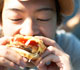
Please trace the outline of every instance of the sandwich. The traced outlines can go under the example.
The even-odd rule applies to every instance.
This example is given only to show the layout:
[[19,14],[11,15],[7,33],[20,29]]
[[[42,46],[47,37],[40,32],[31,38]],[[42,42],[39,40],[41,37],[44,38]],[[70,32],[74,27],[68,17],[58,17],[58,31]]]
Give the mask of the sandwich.
[[37,37],[29,36],[25,36],[18,34],[16,35],[10,39],[9,43],[5,46],[10,47],[12,47],[13,51],[14,50],[22,56],[28,59],[29,60],[29,64],[31,60],[36,60],[41,57],[41,56],[45,50],[46,48],[46,47],[42,40],[38,39]]

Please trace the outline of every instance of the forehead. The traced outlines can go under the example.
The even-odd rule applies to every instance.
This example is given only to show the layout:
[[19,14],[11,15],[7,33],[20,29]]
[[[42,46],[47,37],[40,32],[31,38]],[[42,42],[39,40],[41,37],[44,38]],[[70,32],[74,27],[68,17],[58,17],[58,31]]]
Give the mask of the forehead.
[[4,0],[4,5],[6,5],[6,7],[13,7],[26,6],[30,6],[28,5],[32,6],[30,5],[39,6],[40,5],[45,6],[49,6],[55,8],[55,4],[54,0]]

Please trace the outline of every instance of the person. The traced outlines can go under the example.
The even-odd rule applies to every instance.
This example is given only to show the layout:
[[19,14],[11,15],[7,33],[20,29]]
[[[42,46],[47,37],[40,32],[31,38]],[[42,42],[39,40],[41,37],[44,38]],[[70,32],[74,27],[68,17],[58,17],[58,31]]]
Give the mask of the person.
[[[3,8],[2,13],[2,27],[4,36],[0,39],[0,67],[3,68],[2,70],[5,68],[12,68],[18,70],[19,70],[19,67],[26,67],[28,63],[28,59],[26,57],[26,59],[10,48],[6,47],[5,44],[8,43],[9,39],[14,36],[14,35],[19,34],[26,36],[35,36],[42,40],[47,47],[47,48],[43,54],[41,56],[41,60],[32,61],[35,66],[34,69],[43,70],[79,70],[80,68],[80,55],[79,57],[80,51],[80,41],[76,39],[74,35],[70,34],[67,34],[63,31],[57,31],[57,28],[60,24],[63,17],[62,18],[63,13],[65,15],[71,15],[74,9],[74,4],[73,0],[4,0]],[[32,68],[25,68],[25,70],[30,69]]]

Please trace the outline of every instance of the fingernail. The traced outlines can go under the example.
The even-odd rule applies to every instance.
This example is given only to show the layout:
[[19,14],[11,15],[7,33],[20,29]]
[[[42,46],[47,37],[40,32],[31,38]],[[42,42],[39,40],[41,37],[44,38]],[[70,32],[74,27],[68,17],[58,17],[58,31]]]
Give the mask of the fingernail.
[[28,61],[28,59],[23,57],[23,61],[26,62]]
[[46,65],[50,65],[52,63],[50,62],[46,62]]

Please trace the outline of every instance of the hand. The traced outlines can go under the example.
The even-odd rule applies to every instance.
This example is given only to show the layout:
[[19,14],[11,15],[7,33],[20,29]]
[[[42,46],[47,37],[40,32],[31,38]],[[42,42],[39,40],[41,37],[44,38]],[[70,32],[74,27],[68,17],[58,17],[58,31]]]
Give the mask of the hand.
[[[47,45],[48,46],[46,50],[41,57],[41,60],[37,60],[35,63],[35,64],[38,68],[40,70],[72,70],[72,65],[71,64],[69,55],[64,52],[55,41],[44,37],[39,37],[40,39],[44,41],[45,45]],[[49,63],[47,62],[52,62],[48,65],[45,64],[47,63]]]
[[3,66],[0,66],[0,70],[8,70],[8,68]]
[[[13,68],[17,70],[19,70],[19,66],[25,67],[26,66],[26,62],[27,60],[21,56],[15,51],[11,48],[10,47],[6,47],[5,44],[8,43],[9,38],[4,37],[0,39],[0,68],[3,68],[3,69],[7,67],[8,68]],[[0,70],[1,70],[2,69],[0,69]]]

